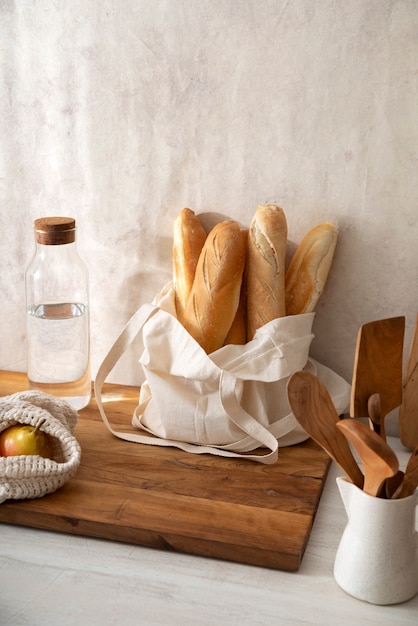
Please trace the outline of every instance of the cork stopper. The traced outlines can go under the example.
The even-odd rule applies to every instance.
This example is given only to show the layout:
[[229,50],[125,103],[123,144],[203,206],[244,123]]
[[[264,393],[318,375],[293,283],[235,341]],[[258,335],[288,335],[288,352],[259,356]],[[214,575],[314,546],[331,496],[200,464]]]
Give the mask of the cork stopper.
[[75,241],[75,237],[76,223],[75,219],[68,217],[48,217],[36,219],[34,223],[36,239],[37,243],[47,245],[55,245],[68,244]]

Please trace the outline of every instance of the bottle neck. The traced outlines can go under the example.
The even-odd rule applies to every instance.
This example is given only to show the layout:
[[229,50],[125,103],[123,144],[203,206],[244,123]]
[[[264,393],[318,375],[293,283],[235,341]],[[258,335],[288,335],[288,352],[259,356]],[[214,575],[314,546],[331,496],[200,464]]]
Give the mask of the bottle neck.
[[64,243],[54,245],[41,243],[36,239],[36,252],[42,256],[59,257],[57,256],[63,257],[71,255],[77,254],[76,242]]

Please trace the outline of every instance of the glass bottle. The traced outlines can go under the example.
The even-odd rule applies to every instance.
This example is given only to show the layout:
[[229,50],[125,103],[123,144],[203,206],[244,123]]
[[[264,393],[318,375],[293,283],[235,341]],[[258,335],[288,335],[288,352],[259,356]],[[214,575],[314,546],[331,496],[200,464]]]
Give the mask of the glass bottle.
[[66,400],[78,411],[89,403],[91,395],[89,319],[89,282],[87,269],[77,252],[75,240],[76,222],[72,217],[48,217],[35,220],[36,252],[26,272],[25,280],[26,286],[27,331],[28,345],[28,377],[30,389],[37,389]]

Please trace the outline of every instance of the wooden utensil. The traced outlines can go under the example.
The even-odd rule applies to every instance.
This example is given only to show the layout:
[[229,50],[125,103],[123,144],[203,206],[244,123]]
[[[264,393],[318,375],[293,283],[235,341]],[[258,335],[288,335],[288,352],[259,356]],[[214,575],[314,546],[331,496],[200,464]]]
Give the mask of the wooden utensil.
[[410,457],[407,465],[405,471],[404,479],[392,497],[394,499],[406,497],[413,494],[416,489],[418,485],[418,446],[412,453]]
[[354,362],[350,408],[351,417],[369,417],[368,408],[369,398],[374,394],[380,394],[380,413],[374,412],[372,425],[373,429],[385,439],[384,417],[402,403],[402,372],[403,346],[405,326],[405,317],[401,316],[367,323],[360,327],[358,335]]
[[382,487],[381,497],[386,497],[386,499],[391,499],[402,482],[404,477],[404,472],[400,469],[395,475],[386,479],[384,486],[384,492]]
[[417,316],[415,326],[410,348],[403,388],[403,398],[399,413],[399,420],[400,438],[404,446],[412,450],[418,445],[418,314]]
[[380,435],[381,425],[381,402],[379,393],[373,393],[369,398],[367,403],[368,411],[367,415],[368,415],[370,420],[372,429]]
[[387,479],[394,476],[399,471],[399,463],[396,455],[390,446],[383,440],[381,436],[372,430],[365,424],[349,418],[339,421],[337,426],[347,439],[353,446],[357,452],[363,465],[364,471],[364,481],[363,490],[370,495],[376,497],[379,495],[384,484]]
[[341,468],[349,480],[362,489],[364,478],[356,462],[349,446],[344,436],[336,427],[339,417],[327,390],[317,377],[309,372],[300,371],[292,375],[287,384],[287,391],[289,403],[294,416],[307,433],[318,443]]

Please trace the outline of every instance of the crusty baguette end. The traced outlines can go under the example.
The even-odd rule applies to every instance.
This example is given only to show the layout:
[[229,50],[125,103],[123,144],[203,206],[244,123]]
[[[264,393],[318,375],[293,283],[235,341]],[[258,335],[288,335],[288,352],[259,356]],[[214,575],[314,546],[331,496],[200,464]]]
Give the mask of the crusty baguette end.
[[285,270],[287,239],[287,222],[284,210],[275,205],[259,205],[250,224],[247,251],[247,268],[246,272],[247,284],[247,336],[250,341],[256,330],[270,321],[286,315],[285,304]]
[[213,227],[206,240],[200,255],[190,296],[186,307],[183,324],[187,330],[208,354],[222,347],[234,320],[240,299],[242,280],[245,263],[245,239],[238,224],[230,219],[219,223]]
[[176,310],[179,320],[182,320],[186,306],[192,287],[199,257],[206,238],[206,233],[199,219],[192,210],[188,208],[184,208],[177,216],[174,222],[173,235],[173,285],[175,293]]
[[338,237],[338,229],[328,221],[315,227],[306,234],[298,246],[286,272],[286,315],[292,315],[313,312],[324,288],[333,259]]

